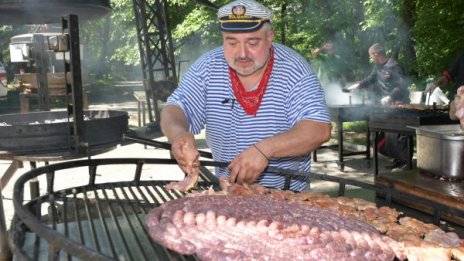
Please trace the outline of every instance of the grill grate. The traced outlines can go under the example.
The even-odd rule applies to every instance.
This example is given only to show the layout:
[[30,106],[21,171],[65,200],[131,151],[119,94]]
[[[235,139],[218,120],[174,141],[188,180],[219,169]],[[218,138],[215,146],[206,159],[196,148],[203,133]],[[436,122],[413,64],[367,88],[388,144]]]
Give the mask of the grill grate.
[[[183,256],[167,249],[152,241],[145,223],[145,216],[153,207],[158,206],[170,200],[185,196],[185,193],[165,190],[163,186],[169,182],[164,180],[154,181],[143,181],[138,179],[126,182],[94,184],[93,182],[84,186],[53,191],[54,184],[47,184],[48,193],[21,205],[24,192],[15,189],[15,193],[21,200],[14,202],[16,215],[13,221],[11,237],[15,254],[27,260],[75,260],[79,259],[90,260],[197,260],[196,256]],[[202,191],[218,185],[217,180],[206,168],[201,168],[198,190]],[[48,176],[47,182],[53,182],[55,174],[60,168],[70,164],[57,164],[38,168],[35,174],[41,173]],[[90,181],[96,179],[91,177],[97,175],[97,168],[95,164],[89,168]],[[141,161],[135,159],[125,163],[141,165]],[[134,177],[140,177],[141,168],[137,168]],[[162,160],[157,163],[176,163],[171,160]],[[26,178],[16,183],[30,180]],[[108,163],[112,160],[99,162]]]
[[[152,208],[174,199],[185,197],[185,193],[165,190],[163,186],[171,181],[163,179],[143,179],[142,170],[152,170],[161,165],[176,165],[175,159],[134,159],[99,159],[70,161],[49,165],[32,170],[20,176],[14,186],[13,203],[15,210],[15,216],[11,226],[10,240],[15,256],[22,260],[198,260],[196,256],[184,256],[169,250],[152,241],[145,223],[145,216]],[[442,213],[446,212],[458,216],[464,216],[464,211],[450,207],[391,188],[381,188],[375,185],[322,174],[299,172],[273,168],[274,172],[287,175],[309,175],[314,179],[336,182],[339,186],[338,196],[344,195],[346,185],[372,190],[384,195],[386,200],[382,205],[390,205],[393,197],[407,199],[434,208],[434,223],[438,225]],[[105,173],[106,165],[130,165],[136,170],[131,173],[123,171],[127,181],[96,183],[97,177],[108,174],[113,178],[115,173]],[[201,167],[198,191],[211,189],[219,190],[218,180],[205,167]],[[60,176],[64,175],[69,181],[72,175],[84,175],[74,169],[88,167],[88,183],[78,186],[68,181],[66,189],[57,185]],[[30,200],[24,198],[26,182],[40,180],[42,195]],[[220,166],[219,162],[202,161],[202,166]]]

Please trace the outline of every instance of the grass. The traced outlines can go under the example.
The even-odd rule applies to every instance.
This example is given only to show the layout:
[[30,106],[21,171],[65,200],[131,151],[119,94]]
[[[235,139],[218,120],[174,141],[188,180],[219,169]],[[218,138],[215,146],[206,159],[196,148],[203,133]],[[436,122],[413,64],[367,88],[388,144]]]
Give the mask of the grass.
[[[366,140],[367,122],[363,121],[359,121],[355,122],[344,122],[343,125],[344,137],[344,141],[346,141],[355,144],[362,145],[366,145]],[[332,135],[331,139],[335,141],[338,140],[338,136],[339,134],[335,127],[335,129],[336,130],[332,131]],[[335,125],[335,123],[332,124]]]

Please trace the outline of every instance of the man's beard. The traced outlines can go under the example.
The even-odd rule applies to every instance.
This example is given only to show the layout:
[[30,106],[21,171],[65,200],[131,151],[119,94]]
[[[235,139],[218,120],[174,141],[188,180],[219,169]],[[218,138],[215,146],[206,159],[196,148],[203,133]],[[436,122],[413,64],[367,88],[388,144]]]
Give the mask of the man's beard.
[[[239,58],[234,58],[234,62],[229,66],[236,71],[238,75],[243,76],[247,76],[251,75],[255,72],[262,68],[263,68],[264,65],[259,63],[248,57],[242,58],[244,59],[237,57]],[[243,60],[254,63],[253,64],[253,66],[245,68],[234,65],[236,64],[236,62]]]

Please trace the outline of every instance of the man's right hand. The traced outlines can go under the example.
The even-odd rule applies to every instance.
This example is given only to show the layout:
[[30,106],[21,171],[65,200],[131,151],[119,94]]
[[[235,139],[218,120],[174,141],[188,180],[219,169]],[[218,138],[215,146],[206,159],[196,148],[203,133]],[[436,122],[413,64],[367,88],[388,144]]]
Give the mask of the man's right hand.
[[190,173],[194,167],[198,167],[198,157],[199,153],[195,145],[195,141],[194,136],[190,133],[186,133],[175,138],[172,142],[171,150],[172,154],[177,161],[178,164],[183,171],[187,173]]
[[343,89],[342,87],[342,92],[346,93],[350,93],[351,91],[349,88],[345,87]]

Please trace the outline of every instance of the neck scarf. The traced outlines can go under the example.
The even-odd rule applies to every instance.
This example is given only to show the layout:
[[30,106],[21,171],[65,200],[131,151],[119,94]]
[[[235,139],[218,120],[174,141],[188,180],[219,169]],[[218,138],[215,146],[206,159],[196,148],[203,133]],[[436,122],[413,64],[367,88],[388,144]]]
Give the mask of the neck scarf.
[[272,71],[274,59],[274,53],[272,47],[270,50],[270,55],[267,67],[266,68],[256,89],[252,91],[246,91],[238,76],[237,72],[229,66],[229,74],[231,79],[232,87],[234,95],[237,100],[242,106],[246,113],[251,116],[255,116],[260,105],[266,89]]

